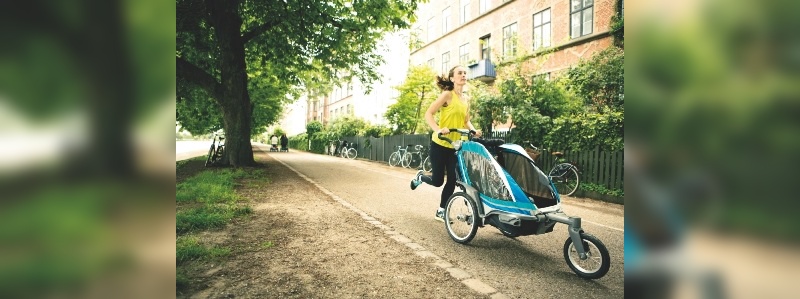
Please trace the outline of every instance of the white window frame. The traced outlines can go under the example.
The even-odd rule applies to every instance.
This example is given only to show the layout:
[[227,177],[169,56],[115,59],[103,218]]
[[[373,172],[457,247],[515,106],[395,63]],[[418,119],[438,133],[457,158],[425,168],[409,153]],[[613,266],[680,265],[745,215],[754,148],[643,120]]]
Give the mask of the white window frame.
[[449,72],[450,53],[449,51],[442,54],[442,74],[443,74],[447,75],[448,70]]
[[468,66],[469,56],[469,43],[465,43],[459,47],[459,61],[460,65],[464,66]]
[[503,57],[510,57],[516,54],[517,46],[514,40],[518,34],[518,24],[519,23],[515,22],[507,26],[503,27]]
[[449,6],[442,11],[442,35],[446,34],[447,33],[452,29],[451,24],[451,10]]
[[482,14],[488,11],[490,6],[490,0],[479,0],[479,14]]
[[430,43],[431,42],[435,39],[434,30],[435,26],[434,17],[432,17],[428,20],[427,29],[427,38],[426,42]]
[[461,5],[460,14],[460,18],[461,24],[464,24],[468,22],[470,17],[469,12],[470,0],[462,0]]

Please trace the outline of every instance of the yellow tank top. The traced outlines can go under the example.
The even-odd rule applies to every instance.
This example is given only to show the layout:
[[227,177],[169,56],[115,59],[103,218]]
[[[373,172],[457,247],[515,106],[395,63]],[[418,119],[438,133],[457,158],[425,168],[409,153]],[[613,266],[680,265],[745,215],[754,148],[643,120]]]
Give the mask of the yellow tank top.
[[[451,91],[451,100],[447,107],[442,106],[439,111],[439,122],[438,124],[440,128],[457,128],[466,129],[466,124],[467,106],[460,98],[457,94]],[[453,148],[452,144],[438,138],[438,132],[432,132],[432,141],[444,147]],[[452,132],[445,136],[454,141],[460,139],[461,134],[456,132]]]

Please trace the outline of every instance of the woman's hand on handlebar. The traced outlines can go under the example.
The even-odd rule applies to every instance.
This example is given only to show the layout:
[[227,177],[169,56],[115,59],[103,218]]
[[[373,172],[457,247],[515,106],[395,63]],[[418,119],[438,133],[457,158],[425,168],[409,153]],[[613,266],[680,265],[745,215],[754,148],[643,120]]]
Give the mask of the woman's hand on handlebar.
[[470,131],[474,136],[479,138],[482,137],[482,134],[480,130],[470,130]]
[[450,133],[450,132],[449,128],[444,127],[446,128],[442,128],[439,130],[439,134],[446,135]]

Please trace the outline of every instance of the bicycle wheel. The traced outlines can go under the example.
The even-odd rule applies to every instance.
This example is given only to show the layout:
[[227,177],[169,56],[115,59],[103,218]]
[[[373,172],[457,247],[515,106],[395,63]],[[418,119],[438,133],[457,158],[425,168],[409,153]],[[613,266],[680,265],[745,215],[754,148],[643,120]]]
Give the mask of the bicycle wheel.
[[393,167],[398,165],[399,163],[400,165],[400,154],[397,152],[393,152],[390,156],[389,161],[389,165]]
[[216,161],[221,160],[224,154],[224,145],[219,145],[217,148],[214,161],[215,160]]
[[351,159],[355,159],[357,156],[357,150],[354,148],[349,148],[346,153],[347,153],[347,158]]
[[581,260],[571,238],[567,238],[564,245],[563,250],[564,257],[569,267],[580,277],[588,279],[597,279],[603,277],[608,271],[610,267],[610,256],[608,251],[604,244],[599,239],[592,235],[587,233],[581,233],[580,235],[587,257],[585,260]]
[[478,227],[479,216],[474,201],[470,196],[463,192],[455,192],[449,199],[445,211],[445,223],[448,234],[455,242],[462,244],[469,243],[476,235]]
[[214,153],[214,145],[212,144],[208,152],[207,159],[205,163],[205,165],[206,167],[210,165],[212,161]]
[[566,163],[562,163],[555,166],[551,171],[549,175],[554,183],[559,194],[563,195],[570,196],[577,190],[579,183],[579,177],[576,168],[572,164]]
[[422,164],[422,167],[425,172],[431,172],[432,170],[432,165],[429,157],[426,157]]
[[409,168],[412,160],[413,158],[411,153],[406,152],[401,160],[401,165],[405,168]]

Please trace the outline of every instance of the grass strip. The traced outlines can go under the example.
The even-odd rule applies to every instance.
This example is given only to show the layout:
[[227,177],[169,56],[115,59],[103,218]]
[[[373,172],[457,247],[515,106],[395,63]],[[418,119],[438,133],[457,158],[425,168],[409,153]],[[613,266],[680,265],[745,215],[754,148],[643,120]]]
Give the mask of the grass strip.
[[215,246],[209,247],[202,245],[196,237],[190,236],[183,236],[176,239],[176,263],[180,265],[188,261],[195,260],[206,260],[220,257],[224,257],[230,254],[230,249],[222,247],[217,247]]

